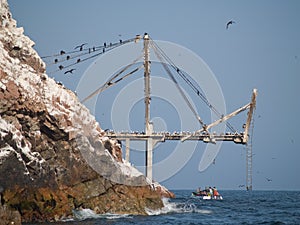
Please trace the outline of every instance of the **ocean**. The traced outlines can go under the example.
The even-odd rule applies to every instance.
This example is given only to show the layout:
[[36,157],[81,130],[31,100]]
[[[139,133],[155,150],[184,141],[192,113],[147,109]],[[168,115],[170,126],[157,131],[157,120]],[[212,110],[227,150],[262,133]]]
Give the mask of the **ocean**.
[[[76,212],[74,220],[54,223],[39,223],[39,225],[107,225],[129,225],[133,224],[158,225],[176,224],[174,225],[223,224],[300,224],[300,191],[227,191],[218,190],[223,197],[223,200],[202,200],[196,197],[191,197],[191,190],[177,190],[173,192],[177,195],[175,199],[164,199],[165,207],[158,211],[149,211],[149,216],[117,215],[110,214],[100,215],[95,215],[92,211],[87,209],[82,211]],[[26,223],[26,225],[32,225],[36,223]]]

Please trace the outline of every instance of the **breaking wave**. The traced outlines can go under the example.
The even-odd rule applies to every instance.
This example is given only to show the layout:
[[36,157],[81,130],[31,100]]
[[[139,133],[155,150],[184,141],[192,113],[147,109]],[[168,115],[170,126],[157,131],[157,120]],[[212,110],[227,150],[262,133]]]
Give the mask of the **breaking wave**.
[[214,212],[211,210],[206,210],[200,209],[193,203],[189,201],[185,202],[171,202],[170,199],[166,198],[164,198],[163,201],[164,207],[158,210],[156,210],[146,209],[147,214],[151,216],[152,215],[157,215],[173,213],[193,213],[206,214],[210,214]]
[[115,219],[124,218],[128,218],[131,216],[127,214],[113,214],[109,213],[105,214],[98,214],[93,211],[94,210],[88,209],[82,209],[80,210],[73,210],[74,218],[77,220],[95,219],[100,219],[98,218],[107,219]]
[[[146,213],[150,216],[162,215],[165,214],[178,214],[191,213],[206,214],[210,214],[214,212],[211,210],[204,209],[200,209],[196,204],[190,201],[178,202],[171,202],[173,201],[167,198],[162,198],[164,207],[160,209],[156,210],[149,209],[147,208],[145,209]],[[88,209],[83,209],[79,210],[73,210],[74,218],[74,220],[78,220],[80,221],[90,219],[114,219],[129,218],[133,218],[134,216],[133,215],[125,214],[113,214],[109,213],[105,214],[98,214],[93,211],[94,210]]]

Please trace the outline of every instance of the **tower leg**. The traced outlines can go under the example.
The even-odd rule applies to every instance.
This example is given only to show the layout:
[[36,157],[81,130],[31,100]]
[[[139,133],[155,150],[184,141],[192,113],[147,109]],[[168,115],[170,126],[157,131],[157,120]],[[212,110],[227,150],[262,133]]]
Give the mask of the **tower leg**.
[[130,158],[130,148],[129,143],[130,145],[130,139],[128,138],[126,138],[125,143],[126,147],[125,160],[127,162],[129,162]]
[[153,155],[153,142],[152,138],[148,138],[146,142],[146,176],[149,180],[151,183],[153,178],[152,175],[152,171]]

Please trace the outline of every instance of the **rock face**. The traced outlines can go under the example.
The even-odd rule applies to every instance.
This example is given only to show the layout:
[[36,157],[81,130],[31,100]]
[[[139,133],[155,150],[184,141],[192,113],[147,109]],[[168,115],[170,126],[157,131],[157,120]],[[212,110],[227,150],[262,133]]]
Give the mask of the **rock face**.
[[[16,26],[16,21],[12,19],[6,0],[0,0],[0,162],[0,220],[14,221],[16,225],[20,222],[17,215],[21,215],[22,221],[53,221],[65,218],[72,217],[72,210],[88,208],[93,210],[97,213],[146,214],[146,209],[160,209],[163,205],[161,199],[161,188],[156,192],[142,174],[131,166],[123,162],[121,148],[117,141],[108,139],[103,131],[85,106],[80,103],[73,92],[56,83],[45,74],[45,65],[33,48],[34,43],[27,37],[23,35],[23,29]],[[5,219],[2,215],[7,215]]]

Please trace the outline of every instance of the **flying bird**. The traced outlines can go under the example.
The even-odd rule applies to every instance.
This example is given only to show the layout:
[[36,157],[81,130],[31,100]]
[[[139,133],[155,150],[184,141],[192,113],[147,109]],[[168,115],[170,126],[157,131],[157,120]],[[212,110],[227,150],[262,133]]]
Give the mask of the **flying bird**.
[[72,74],[74,70],[77,70],[75,69],[72,69],[65,71],[64,74],[71,73]]
[[226,28],[227,30],[231,24],[232,26],[232,24],[236,22],[232,20],[231,19],[228,23],[227,21]]
[[269,182],[273,181],[271,180],[273,179],[267,178],[265,179]]
[[83,50],[83,46],[87,44],[88,43],[84,43],[82,44],[77,46],[73,49],[78,49],[79,48],[81,52]]

